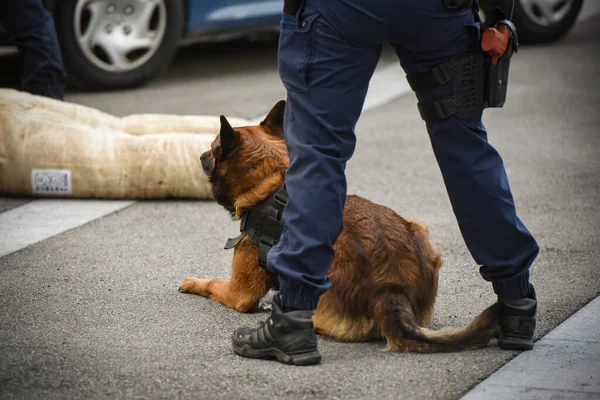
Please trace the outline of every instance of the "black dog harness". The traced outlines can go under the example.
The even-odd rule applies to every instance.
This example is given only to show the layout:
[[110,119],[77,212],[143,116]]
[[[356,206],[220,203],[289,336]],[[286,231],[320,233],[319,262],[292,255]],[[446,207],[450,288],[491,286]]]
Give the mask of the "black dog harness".
[[267,267],[267,253],[280,239],[283,228],[282,212],[288,200],[288,195],[284,183],[269,196],[264,200],[244,212],[241,218],[240,227],[240,235],[235,238],[228,239],[225,245],[224,249],[231,249],[236,247],[247,235],[251,242],[259,247],[259,263],[261,267],[272,273]]

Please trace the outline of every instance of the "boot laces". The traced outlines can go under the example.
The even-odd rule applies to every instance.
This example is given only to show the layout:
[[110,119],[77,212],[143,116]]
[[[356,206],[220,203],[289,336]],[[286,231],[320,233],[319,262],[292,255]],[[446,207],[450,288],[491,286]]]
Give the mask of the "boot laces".
[[251,335],[251,339],[254,343],[260,345],[272,341],[268,339],[272,336],[269,331],[268,325],[274,325],[272,318],[273,317],[269,317],[269,318],[261,322],[258,327],[254,329]]

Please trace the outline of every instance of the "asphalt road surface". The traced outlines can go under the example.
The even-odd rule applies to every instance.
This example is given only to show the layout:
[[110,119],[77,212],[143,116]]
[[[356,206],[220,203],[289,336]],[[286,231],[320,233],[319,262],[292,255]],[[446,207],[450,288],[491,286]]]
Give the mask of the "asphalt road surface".
[[[204,298],[178,293],[178,286],[185,277],[229,277],[232,252],[222,250],[225,239],[236,235],[238,227],[218,205],[209,201],[143,201],[0,258],[0,399],[158,398],[247,399],[271,398],[410,399],[457,399],[518,353],[499,349],[495,343],[482,350],[450,354],[425,355],[382,352],[383,342],[350,344],[319,338],[323,361],[320,365],[300,368],[236,357],[231,350],[230,335],[237,325],[262,322],[267,313],[241,314]],[[484,118],[492,142],[503,155],[520,216],[539,241],[541,252],[531,271],[539,296],[539,316],[536,337],[540,338],[600,293],[600,209],[600,15],[580,23],[563,41],[553,45],[522,47],[512,64],[509,100],[503,110],[486,110]],[[357,127],[358,147],[348,167],[349,190],[426,223],[444,259],[433,327],[463,325],[495,300],[490,284],[481,279],[461,237],[412,92],[364,112]],[[160,79],[143,88],[119,93],[70,93],[66,100],[91,106],[116,115],[136,113],[225,114],[255,119],[286,95],[276,72],[276,42],[223,44],[183,48],[171,69]],[[24,205],[29,199],[1,199],[0,213]],[[382,57],[381,68],[396,63],[389,51]]]

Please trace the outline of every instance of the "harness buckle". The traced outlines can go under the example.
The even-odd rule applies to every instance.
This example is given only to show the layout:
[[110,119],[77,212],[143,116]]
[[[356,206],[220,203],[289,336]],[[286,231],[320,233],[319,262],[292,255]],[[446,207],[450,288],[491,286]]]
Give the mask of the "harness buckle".
[[289,198],[286,191],[285,186],[281,186],[275,193],[273,197],[274,203],[274,209],[278,210],[274,219],[277,221],[281,221],[282,217],[282,213],[287,203]]
[[259,261],[259,265],[269,271],[267,264],[267,257],[268,253],[273,247],[277,242],[277,241],[269,237],[261,236],[258,243],[259,249],[258,259]]
[[259,245],[262,245],[267,246],[272,248],[277,242],[277,241],[272,238],[264,236],[261,236],[260,240],[259,238]]
[[243,232],[246,230],[247,221],[248,219],[249,211],[247,211],[242,214],[240,222],[240,231]]
[[288,201],[289,197],[286,189],[285,184],[281,186],[280,186],[275,193],[273,199],[274,197],[275,202],[279,207],[282,211],[286,205]]
[[276,193],[274,196],[274,200],[275,200],[277,204],[283,208],[287,203],[288,197],[280,193]]

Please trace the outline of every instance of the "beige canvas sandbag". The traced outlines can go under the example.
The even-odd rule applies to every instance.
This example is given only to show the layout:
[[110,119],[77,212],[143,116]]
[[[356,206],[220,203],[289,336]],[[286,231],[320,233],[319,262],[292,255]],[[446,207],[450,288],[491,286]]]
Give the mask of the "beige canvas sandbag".
[[[219,130],[220,122],[218,116],[184,116],[149,114],[135,115],[119,118],[92,108],[33,95],[13,90],[0,89],[0,194],[18,196],[65,196],[81,198],[143,199],[172,197],[205,199],[211,197],[210,184],[201,169],[199,158],[209,147]],[[233,126],[249,125],[247,120],[227,117]]]

